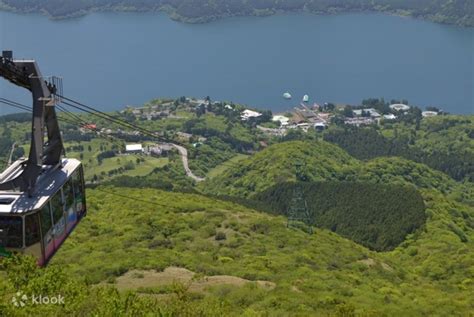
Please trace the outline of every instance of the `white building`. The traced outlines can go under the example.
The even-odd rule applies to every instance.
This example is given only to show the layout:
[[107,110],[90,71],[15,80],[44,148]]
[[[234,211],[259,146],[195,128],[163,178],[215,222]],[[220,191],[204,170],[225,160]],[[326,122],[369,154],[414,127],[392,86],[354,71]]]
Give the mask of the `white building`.
[[143,152],[143,148],[141,144],[127,144],[126,147],[126,152],[129,153],[141,153]]
[[367,113],[373,118],[380,118],[381,116],[381,114],[377,112],[374,108],[365,108],[367,109],[363,109],[353,110],[353,113],[357,116],[362,116],[362,112]]
[[319,131],[322,131],[326,129],[327,125],[323,122],[318,122],[314,124],[314,128]]
[[438,112],[432,111],[423,111],[422,113],[422,117],[430,117],[437,116],[438,114]]
[[242,120],[250,120],[248,119],[253,118],[260,117],[262,114],[258,112],[247,109],[241,113],[241,116]]
[[281,126],[285,126],[289,124],[289,120],[291,120],[287,117],[282,115],[274,115],[272,119],[273,122],[278,122],[278,120],[281,124]]
[[398,119],[396,118],[398,117],[393,114],[387,114],[382,117],[386,120],[393,120]]
[[397,111],[406,111],[410,109],[410,106],[403,104],[393,104],[389,106],[390,108],[391,109]]
[[373,118],[363,117],[360,117],[356,118],[346,118],[344,122],[347,125],[352,125],[357,126],[374,124],[376,122]]

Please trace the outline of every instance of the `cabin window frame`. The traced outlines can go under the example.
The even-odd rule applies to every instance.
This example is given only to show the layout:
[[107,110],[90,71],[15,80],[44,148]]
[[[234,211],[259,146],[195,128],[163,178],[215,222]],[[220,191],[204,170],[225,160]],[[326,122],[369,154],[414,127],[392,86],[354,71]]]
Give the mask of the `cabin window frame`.
[[[65,211],[65,202],[63,197],[62,188],[60,188],[57,192],[52,195],[49,202],[50,206],[51,215],[52,215],[53,226],[55,225],[59,222],[61,218],[64,218],[65,214],[64,209]],[[55,208],[53,208],[53,200],[57,197],[55,196],[59,195],[59,200],[61,208],[59,208],[61,211],[62,216],[57,219],[56,220],[55,213]]]
[[[75,207],[76,203],[74,180],[73,178],[75,171],[74,171],[72,175],[68,178],[64,184],[61,189],[63,196],[64,204],[64,209],[67,213],[69,209],[69,208],[73,207],[75,211]],[[66,187],[70,187],[70,192],[63,189],[69,189]],[[71,194],[71,197],[69,197],[69,194]],[[68,199],[72,199],[69,202]]]
[[[39,213],[38,209],[33,212],[23,216],[23,242],[24,248],[26,248],[32,246],[37,243],[41,243],[42,239],[42,231]],[[28,217],[28,219],[32,218],[36,218],[37,232],[38,237],[34,242],[30,243],[32,241],[27,241],[27,230],[26,221]]]
[[[40,216],[40,220],[42,235],[44,235],[54,227],[53,219],[51,207],[49,199],[42,207],[38,209],[38,212]],[[49,216],[49,228],[45,229],[45,228],[43,225],[43,217],[45,213],[43,211],[46,207],[48,209],[47,212],[47,213]]]
[[8,248],[15,249],[23,249],[25,244],[25,233],[24,235],[25,229],[24,220],[22,215],[4,215],[1,217],[10,218],[16,218],[20,219],[21,223],[20,224],[20,231],[21,236],[19,245],[14,246],[8,245],[3,246],[8,249]]

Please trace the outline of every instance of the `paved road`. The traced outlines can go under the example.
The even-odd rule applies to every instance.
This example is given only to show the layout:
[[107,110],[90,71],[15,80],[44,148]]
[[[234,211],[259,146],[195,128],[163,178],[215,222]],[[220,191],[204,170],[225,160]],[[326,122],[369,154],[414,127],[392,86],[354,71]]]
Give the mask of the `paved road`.
[[187,149],[181,146],[174,144],[170,144],[174,147],[179,151],[182,159],[183,166],[185,170],[187,176],[193,179],[197,182],[200,182],[205,180],[205,178],[202,178],[195,175],[193,173],[189,167],[188,162],[188,154]]

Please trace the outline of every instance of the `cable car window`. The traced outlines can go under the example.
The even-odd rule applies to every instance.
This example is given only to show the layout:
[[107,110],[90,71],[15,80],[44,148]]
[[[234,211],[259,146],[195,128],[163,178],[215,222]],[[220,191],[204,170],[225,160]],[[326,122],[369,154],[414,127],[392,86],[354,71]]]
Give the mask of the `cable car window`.
[[62,217],[64,216],[63,211],[64,213],[62,199],[61,195],[61,191],[55,194],[55,195],[51,200],[51,205],[53,217],[54,224],[57,224]]
[[75,190],[76,188],[76,198],[81,197],[84,191],[81,175],[82,171],[82,169],[75,171],[74,175],[73,175]]
[[66,208],[67,209],[69,209],[72,205],[73,207],[74,199],[74,193],[73,189],[72,180],[71,179],[67,181],[68,182],[64,185],[63,192],[65,196]]
[[18,216],[0,216],[0,246],[4,247],[13,248],[19,248],[23,247],[23,237],[22,218]]
[[41,209],[40,214],[41,212],[41,225],[43,234],[45,234],[51,229],[52,225],[52,221],[51,216],[49,203],[48,203]]
[[27,247],[34,244],[39,242],[41,238],[40,231],[38,213],[34,213],[36,214],[32,214],[25,217],[25,243],[26,247]]

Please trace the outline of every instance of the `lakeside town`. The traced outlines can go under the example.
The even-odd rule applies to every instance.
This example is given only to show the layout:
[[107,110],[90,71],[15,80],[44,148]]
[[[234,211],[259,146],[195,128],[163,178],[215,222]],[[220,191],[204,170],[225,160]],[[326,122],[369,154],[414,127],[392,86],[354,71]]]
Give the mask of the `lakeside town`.
[[[123,174],[147,173],[174,158],[178,158],[186,176],[197,182],[203,181],[209,171],[208,167],[203,169],[196,165],[195,159],[201,156],[216,162],[207,165],[213,166],[237,154],[250,155],[276,142],[288,139],[299,139],[311,134],[322,136],[333,127],[387,126],[398,122],[419,123],[425,118],[446,114],[437,108],[429,107],[424,111],[405,100],[393,100],[389,102],[375,98],[363,100],[360,105],[310,102],[307,94],[298,104],[288,111],[276,113],[230,102],[213,101],[209,96],[201,99],[182,96],[175,99],[155,99],[139,107],[127,106],[115,114],[116,118],[135,124],[129,129],[108,124],[100,120],[84,117],[82,126],[65,126],[64,136],[69,142],[66,150],[71,153],[77,153],[81,159],[87,159],[86,165],[95,172],[88,175],[88,182],[95,183]],[[109,143],[94,144],[96,138],[109,139]],[[289,104],[294,103],[289,96],[284,95]],[[81,152],[87,144],[87,155]],[[143,133],[143,128],[149,132]],[[96,152],[95,156],[90,154]]]
[[[347,125],[352,126],[377,125],[389,122],[395,122],[407,116],[417,116],[421,119],[444,114],[444,112],[434,107],[427,107],[426,111],[422,111],[417,107],[409,105],[407,100],[400,101],[394,100],[389,103],[379,99],[367,99],[360,105],[335,104],[328,102],[320,104],[316,102],[309,102],[309,98],[306,94],[300,103],[288,111],[273,114],[270,110],[264,111],[241,105],[236,105],[229,102],[211,101],[210,96],[203,99],[181,97],[175,100],[162,100],[156,101],[151,104],[140,107],[127,106],[120,114],[132,116],[135,120],[150,121],[169,119],[182,119],[187,117],[179,114],[195,114],[199,117],[204,114],[212,113],[217,114],[232,113],[234,118],[253,125],[262,132],[270,136],[282,137],[292,130],[300,130],[306,133],[312,129],[316,131],[323,131],[331,125]],[[165,145],[141,150],[151,154],[158,154],[169,150],[169,146]],[[188,141],[194,138],[193,134],[177,131],[174,136],[183,141]],[[207,140],[203,136],[198,136],[192,146],[197,146]],[[115,133],[110,129],[102,129],[101,133],[110,134]],[[290,99],[289,95],[285,93],[284,98]],[[129,150],[136,151],[136,145]],[[127,132],[131,134],[138,134],[138,132]],[[121,133],[128,133],[123,131],[114,131]]]

